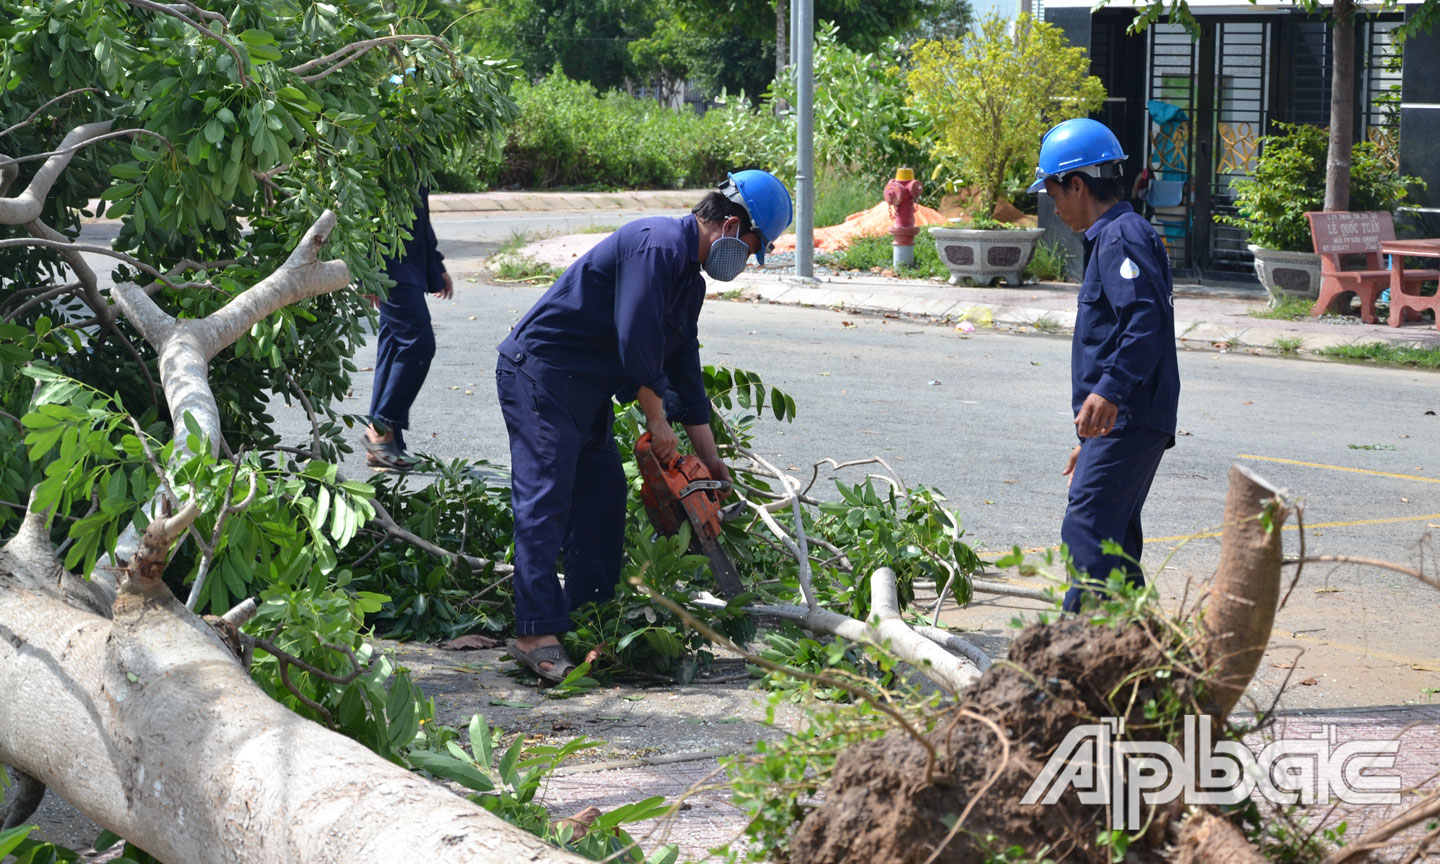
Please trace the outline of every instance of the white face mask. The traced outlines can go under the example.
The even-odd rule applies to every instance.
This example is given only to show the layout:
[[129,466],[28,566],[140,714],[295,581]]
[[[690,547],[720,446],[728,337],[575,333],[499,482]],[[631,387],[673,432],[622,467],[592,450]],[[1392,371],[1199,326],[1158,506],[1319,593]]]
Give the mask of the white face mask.
[[745,268],[747,260],[751,253],[747,244],[739,238],[739,229],[737,224],[737,234],[733,237],[722,235],[713,242],[703,266],[705,273],[717,281],[728,282],[737,277]]

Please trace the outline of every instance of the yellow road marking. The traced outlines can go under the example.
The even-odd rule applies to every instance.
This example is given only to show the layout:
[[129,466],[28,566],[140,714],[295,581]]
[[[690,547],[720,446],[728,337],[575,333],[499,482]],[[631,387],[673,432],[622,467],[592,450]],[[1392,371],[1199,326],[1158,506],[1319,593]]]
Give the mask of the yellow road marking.
[[1246,454],[1240,454],[1236,458],[1281,463],[1316,468],[1410,480],[1429,483],[1440,483],[1440,478],[1436,478],[1363,469],[1272,457],[1268,457]]
[[1272,640],[1289,638],[1301,641],[1321,644],[1351,653],[1355,653],[1408,666],[1437,662],[1432,658],[1419,658],[1401,655],[1347,643],[1328,638],[1314,636],[1304,633],[1294,632],[1284,635],[1283,630],[1272,635]]
[[[1430,520],[1440,520],[1440,512],[1415,516],[1339,521],[1305,524],[1306,530],[1367,525],[1389,524]],[[1145,543],[1160,543],[1219,537],[1221,531],[1212,531],[1193,534],[1154,538],[1145,538]],[[1292,524],[1286,524],[1281,529],[1285,531],[1297,531],[1299,526]]]

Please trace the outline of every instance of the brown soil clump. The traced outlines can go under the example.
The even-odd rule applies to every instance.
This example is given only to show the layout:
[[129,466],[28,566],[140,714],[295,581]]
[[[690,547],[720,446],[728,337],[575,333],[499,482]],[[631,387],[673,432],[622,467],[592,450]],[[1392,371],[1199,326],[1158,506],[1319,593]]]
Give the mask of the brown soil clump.
[[[916,740],[900,733],[852,747],[839,758],[823,804],[809,814],[795,835],[792,860],[798,864],[834,864],[884,861],[893,864],[924,864],[940,848],[936,861],[963,864],[983,860],[986,855],[1018,844],[1033,854],[1048,846],[1047,856],[1058,861],[1107,862],[1110,850],[1095,848],[1096,834],[1109,823],[1104,807],[1082,804],[1071,789],[1053,804],[1024,806],[1019,802],[1071,728],[1106,716],[1124,716],[1128,738],[1147,738],[1144,705],[1165,686],[1187,700],[1192,684],[1178,669],[1161,682],[1151,674],[1155,668],[1171,668],[1156,636],[1138,624],[1120,630],[1069,617],[1052,624],[1030,626],[1014,640],[1007,663],[997,663],[964,695],[958,709],[929,736],[940,757],[927,784],[927,751]],[[985,716],[1005,731],[1009,754],[991,726],[966,714]],[[969,806],[961,830],[951,835],[948,826]],[[1158,850],[1149,853],[1130,847],[1144,858],[1162,861]],[[1166,841],[1164,824],[1148,835]]]

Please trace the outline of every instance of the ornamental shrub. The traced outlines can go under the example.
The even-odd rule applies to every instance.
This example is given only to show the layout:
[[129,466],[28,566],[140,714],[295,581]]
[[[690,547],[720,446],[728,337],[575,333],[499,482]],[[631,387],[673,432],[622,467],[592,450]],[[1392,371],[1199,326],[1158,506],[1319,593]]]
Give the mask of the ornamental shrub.
[[[1260,140],[1260,153],[1253,176],[1234,181],[1236,216],[1216,216],[1218,222],[1247,230],[1252,244],[1276,251],[1309,252],[1313,250],[1310,228],[1305,213],[1323,210],[1329,132],[1321,126],[1276,122],[1272,125],[1279,131]],[[1407,196],[1407,184],[1420,183],[1419,178],[1403,177],[1379,155],[1374,144],[1367,141],[1356,143],[1352,150],[1350,210],[1357,211],[1394,211]]]

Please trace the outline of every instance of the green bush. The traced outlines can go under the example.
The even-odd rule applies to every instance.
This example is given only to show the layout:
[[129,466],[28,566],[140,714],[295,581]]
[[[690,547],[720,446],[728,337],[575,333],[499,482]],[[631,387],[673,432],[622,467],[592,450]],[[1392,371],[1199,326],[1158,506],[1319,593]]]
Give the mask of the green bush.
[[[1233,182],[1237,215],[1215,217],[1222,223],[1247,230],[1251,244],[1278,251],[1310,252],[1313,248],[1306,212],[1323,210],[1329,133],[1317,125],[1274,123],[1279,133],[1260,139],[1261,153],[1253,176]],[[1403,177],[1381,158],[1372,142],[1358,142],[1352,149],[1350,211],[1393,211],[1407,197],[1406,185],[1421,182],[1417,178]]]
[[520,109],[500,156],[458,154],[436,175],[442,191],[472,191],[489,187],[560,188],[678,188],[714,185],[728,170],[771,165],[760,145],[768,119],[745,108],[743,100],[722,99],[703,116],[668,108],[653,100],[633,97],[616,90],[601,94],[589,83],[570,80],[557,70],[535,84],[516,83],[512,93]]
[[[935,163],[914,140],[922,133],[923,117],[907,103],[906,68],[909,62],[908,49],[897,39],[888,40],[877,52],[863,53],[841,44],[837,26],[822,23],[816,32],[814,55],[814,103],[813,124],[815,164],[820,168],[843,173],[875,172],[881,184],[899,167],[911,167],[918,177],[928,177]],[[767,128],[766,148],[776,156],[777,169],[789,183],[795,173],[796,116],[791,110]],[[777,79],[761,111],[772,115],[777,99],[792,107],[796,102],[795,81],[789,75]]]

